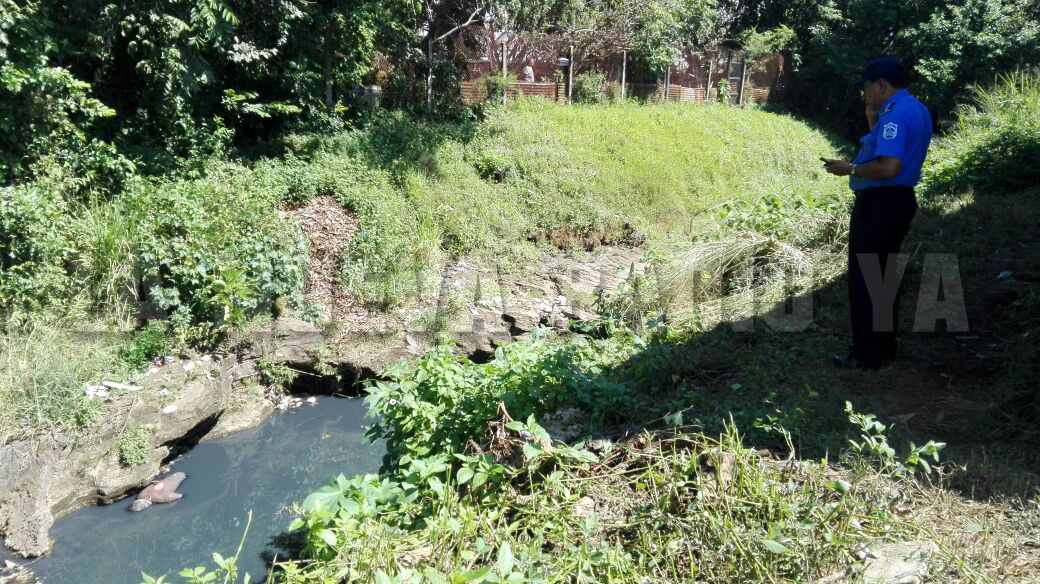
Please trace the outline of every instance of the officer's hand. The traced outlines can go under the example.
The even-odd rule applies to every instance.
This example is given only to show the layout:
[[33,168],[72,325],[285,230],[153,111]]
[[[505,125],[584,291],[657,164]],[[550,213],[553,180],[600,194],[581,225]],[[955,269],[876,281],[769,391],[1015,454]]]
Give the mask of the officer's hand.
[[821,159],[824,163],[824,167],[825,171],[833,175],[840,176],[848,176],[851,172],[851,164],[845,161],[833,159]]

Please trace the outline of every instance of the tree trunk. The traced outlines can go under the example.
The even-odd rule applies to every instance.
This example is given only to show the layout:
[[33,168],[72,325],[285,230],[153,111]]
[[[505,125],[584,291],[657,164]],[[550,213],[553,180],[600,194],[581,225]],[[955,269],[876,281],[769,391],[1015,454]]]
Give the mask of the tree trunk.
[[433,46],[434,38],[431,30],[428,37],[427,58],[427,65],[428,67],[426,83],[426,111],[429,115],[433,111],[432,96],[433,91],[432,87],[433,77]]
[[326,46],[325,55],[324,74],[325,96],[325,105],[330,108],[333,106],[333,98],[332,59],[331,50]]
[[626,96],[626,75],[627,55],[627,51],[623,51],[622,54],[621,82],[621,99],[624,100]]

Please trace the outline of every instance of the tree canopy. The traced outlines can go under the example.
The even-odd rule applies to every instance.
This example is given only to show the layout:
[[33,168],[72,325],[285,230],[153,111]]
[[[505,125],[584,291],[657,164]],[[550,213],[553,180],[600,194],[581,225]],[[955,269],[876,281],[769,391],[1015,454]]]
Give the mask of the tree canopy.
[[[70,167],[83,184],[115,184],[132,170],[166,170],[225,147],[234,137],[252,144],[288,131],[340,128],[355,114],[361,84],[377,81],[387,85],[388,105],[419,108],[426,100],[427,74],[442,95],[450,95],[460,76],[461,61],[449,57],[429,58],[429,45],[470,26],[486,27],[493,61],[500,42],[512,46],[511,59],[528,49],[512,39],[541,38],[545,51],[562,53],[572,45],[582,65],[623,50],[652,74],[662,74],[679,50],[725,43],[754,55],[780,51],[787,54],[794,72],[788,105],[807,114],[851,122],[858,113],[852,89],[839,81],[853,78],[870,57],[886,53],[901,57],[914,71],[915,90],[943,118],[974,83],[991,81],[998,73],[1040,64],[1040,4],[1027,0],[969,0],[955,5],[935,0],[916,2],[833,0],[821,3],[804,0],[312,0],[178,0],[114,1],[0,0],[0,181],[9,182]],[[392,79],[373,77],[379,66],[397,71]]]

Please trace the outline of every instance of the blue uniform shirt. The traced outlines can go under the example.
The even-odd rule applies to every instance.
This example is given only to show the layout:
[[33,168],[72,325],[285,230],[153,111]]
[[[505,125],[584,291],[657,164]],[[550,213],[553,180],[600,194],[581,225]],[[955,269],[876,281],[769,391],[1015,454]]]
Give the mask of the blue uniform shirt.
[[927,109],[920,101],[903,89],[892,95],[880,109],[877,122],[871,133],[861,138],[861,149],[854,161],[855,164],[863,164],[874,160],[881,156],[898,157],[902,163],[901,171],[897,176],[882,180],[873,180],[850,175],[850,188],[855,191],[873,187],[888,186],[901,186],[914,187],[918,182],[932,133],[932,119]]

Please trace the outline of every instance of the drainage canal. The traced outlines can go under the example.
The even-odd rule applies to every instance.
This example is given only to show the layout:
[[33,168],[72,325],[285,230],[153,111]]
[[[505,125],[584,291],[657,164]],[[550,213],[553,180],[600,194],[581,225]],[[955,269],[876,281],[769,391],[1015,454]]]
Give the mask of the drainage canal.
[[[315,403],[275,414],[259,427],[199,444],[172,462],[170,472],[184,472],[188,477],[178,490],[185,496],[174,504],[154,505],[136,514],[127,511],[133,496],[110,505],[84,508],[58,520],[50,532],[55,544],[52,553],[31,563],[31,568],[43,584],[139,584],[142,571],[155,577],[166,575],[166,581],[179,581],[176,571],[201,565],[213,569],[212,552],[228,557],[233,555],[245,528],[249,510],[254,516],[239,562],[240,572],[250,572],[253,582],[262,580],[273,557],[285,558],[291,551],[293,538],[284,532],[292,517],[288,508],[341,473],[348,476],[378,471],[385,449],[384,445],[364,442],[365,409],[360,399],[326,395],[337,385],[325,376],[311,376],[312,386],[303,374],[291,390],[318,394]],[[338,387],[353,389],[361,371],[353,378],[344,374]]]

